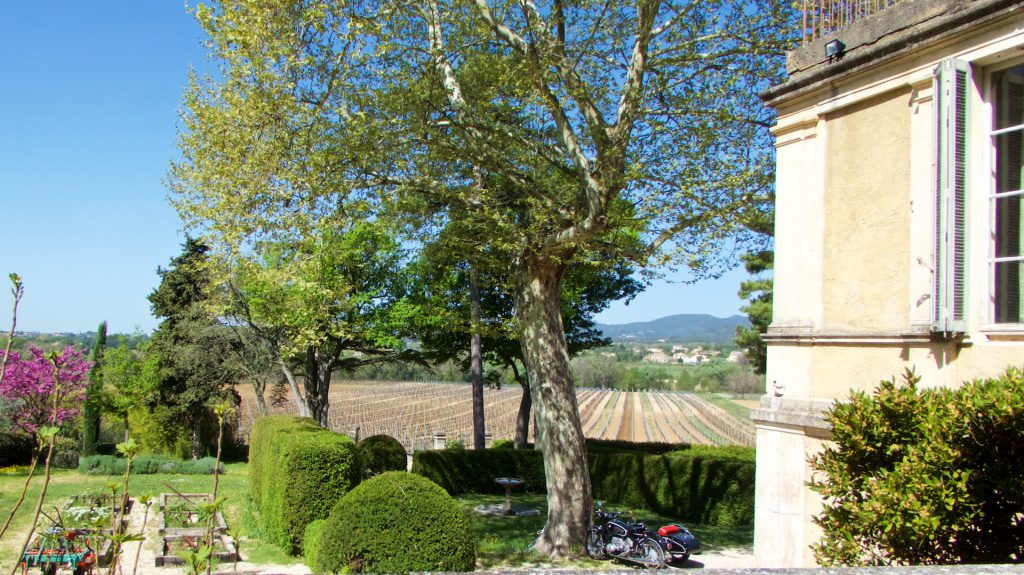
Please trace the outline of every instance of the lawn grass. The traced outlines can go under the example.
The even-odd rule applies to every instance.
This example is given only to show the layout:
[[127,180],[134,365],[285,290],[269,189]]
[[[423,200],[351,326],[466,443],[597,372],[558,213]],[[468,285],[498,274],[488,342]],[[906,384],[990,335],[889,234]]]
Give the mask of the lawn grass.
[[[544,495],[528,494],[514,494],[513,503],[540,510],[540,515],[523,517],[487,516],[475,513],[473,509],[482,504],[503,504],[504,496],[487,494],[467,494],[456,498],[469,516],[472,530],[477,543],[478,568],[512,567],[521,568],[541,567],[548,564],[546,558],[534,554],[531,547],[546,519],[546,499]],[[253,507],[248,495],[248,469],[245,463],[227,464],[219,484],[220,494],[225,497],[224,515],[231,532],[241,535],[240,551],[245,560],[253,563],[287,565],[301,562],[301,558],[290,557],[273,544],[265,541],[258,524],[258,512]],[[122,478],[84,475],[72,470],[58,470],[53,472],[44,507],[50,515],[54,506],[62,508],[71,496],[82,493],[104,491],[111,482],[120,485]],[[212,489],[212,475],[195,476],[156,474],[131,476],[129,492],[132,496],[172,492],[168,484],[181,493],[209,493]],[[41,484],[41,475],[33,478],[26,498],[9,531],[0,542],[0,565],[12,565],[30,522]],[[732,548],[750,549],[753,539],[752,528],[733,529],[689,524],[690,528],[702,542],[705,552]],[[17,498],[25,479],[23,474],[0,475],[0,523],[6,519]],[[628,512],[633,519],[643,521],[654,528],[676,520],[643,510],[630,510],[608,504],[607,509]],[[599,568],[607,563],[580,559],[570,565],[581,568]],[[158,513],[156,499],[151,513]]]
[[[225,497],[224,515],[230,530],[242,536],[241,551],[247,561],[263,563],[292,564],[301,561],[283,553],[275,546],[261,541],[257,530],[250,519],[247,463],[226,464],[226,471],[219,479],[219,495]],[[51,515],[55,506],[61,509],[71,496],[87,492],[92,493],[108,490],[108,484],[117,484],[119,489],[124,479],[120,476],[96,476],[80,474],[75,470],[54,470],[44,502],[44,510]],[[170,493],[176,490],[182,493],[208,493],[212,491],[213,475],[152,474],[130,476],[129,494],[133,497],[149,494]],[[0,544],[0,565],[10,565],[14,563],[25,533],[29,526],[42,484],[42,472],[33,477],[24,502]],[[26,477],[24,473],[0,476],[0,524],[6,520],[20,493]],[[155,496],[151,514],[158,513],[158,501]]]

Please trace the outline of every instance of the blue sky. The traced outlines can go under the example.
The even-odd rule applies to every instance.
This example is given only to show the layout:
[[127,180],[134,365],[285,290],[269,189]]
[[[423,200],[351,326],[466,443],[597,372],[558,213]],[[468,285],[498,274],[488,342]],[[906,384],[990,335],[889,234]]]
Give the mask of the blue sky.
[[[156,325],[146,297],[158,284],[157,270],[177,254],[184,239],[176,213],[167,203],[163,179],[170,160],[176,156],[177,110],[190,67],[200,72],[212,69],[202,45],[203,32],[179,0],[0,0],[0,236],[5,245],[0,251],[0,330],[9,330],[11,298],[6,274],[14,271],[23,277],[27,289],[18,314],[18,330],[53,332],[87,332],[106,319],[111,332],[151,331]],[[747,276],[740,268],[717,280],[688,285],[657,283],[627,306],[616,302],[597,319],[612,324],[649,320],[677,313],[705,313],[724,317],[739,312],[738,284]]]

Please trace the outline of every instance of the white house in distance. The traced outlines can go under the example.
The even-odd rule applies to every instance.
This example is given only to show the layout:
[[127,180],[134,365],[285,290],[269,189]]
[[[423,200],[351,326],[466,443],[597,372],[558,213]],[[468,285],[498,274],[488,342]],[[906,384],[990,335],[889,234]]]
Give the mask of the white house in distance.
[[850,389],[867,390],[912,366],[928,386],[956,386],[969,379],[996,375],[1012,364],[1024,365],[1024,320],[1021,303],[1024,256],[1021,231],[1024,167],[1024,0],[806,0],[803,45],[788,56],[788,80],[762,96],[779,113],[774,132],[777,147],[774,318],[767,334],[767,394],[753,415],[757,431],[757,467],[755,553],[758,565],[777,567],[807,566],[815,562],[809,547],[820,535],[811,517],[820,511],[820,500],[804,485],[809,478],[808,456],[819,451],[830,434],[820,415],[835,400],[847,397]]

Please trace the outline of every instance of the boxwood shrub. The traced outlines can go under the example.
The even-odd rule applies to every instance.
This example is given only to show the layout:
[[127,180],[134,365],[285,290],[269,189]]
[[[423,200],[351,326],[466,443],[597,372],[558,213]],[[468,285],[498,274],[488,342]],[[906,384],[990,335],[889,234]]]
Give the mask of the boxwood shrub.
[[450,572],[473,571],[475,564],[474,543],[467,518],[456,501],[437,485],[426,478],[402,471],[395,471],[381,474],[366,480],[338,501],[324,525],[314,563],[310,566],[316,573],[338,573],[343,572],[366,573]]
[[261,417],[254,427],[250,441],[250,486],[252,498],[260,512],[262,523],[270,538],[288,553],[295,555],[301,551],[306,526],[315,520],[327,518],[333,505],[359,481],[362,474],[354,442],[344,435],[322,428],[312,419],[281,415]]
[[[685,449],[676,446],[674,451],[658,455],[624,449],[624,443],[599,444],[587,451],[594,498],[615,504],[640,507],[683,521],[733,527],[753,525],[754,461],[752,448],[699,446]],[[414,458],[413,471],[434,481],[454,496],[469,492],[504,494],[504,490],[494,482],[495,477],[508,476],[524,479],[526,483],[521,489],[534,493],[544,493],[546,489],[543,459],[539,452],[531,450],[490,449],[484,450],[417,452]]]
[[404,447],[398,440],[388,435],[381,434],[368,437],[362,440],[357,444],[359,457],[365,476],[377,475],[388,471],[405,471],[407,467],[407,455]]

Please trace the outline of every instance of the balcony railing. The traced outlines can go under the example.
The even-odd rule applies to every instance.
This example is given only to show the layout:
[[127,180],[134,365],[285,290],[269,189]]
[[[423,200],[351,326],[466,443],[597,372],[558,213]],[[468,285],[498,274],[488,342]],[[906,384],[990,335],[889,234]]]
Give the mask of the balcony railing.
[[803,43],[808,43],[818,38],[840,30],[859,20],[876,13],[902,0],[803,0],[803,28],[802,37]]

